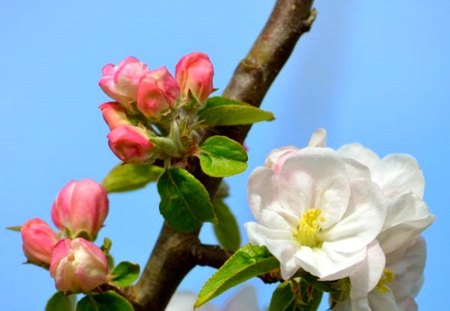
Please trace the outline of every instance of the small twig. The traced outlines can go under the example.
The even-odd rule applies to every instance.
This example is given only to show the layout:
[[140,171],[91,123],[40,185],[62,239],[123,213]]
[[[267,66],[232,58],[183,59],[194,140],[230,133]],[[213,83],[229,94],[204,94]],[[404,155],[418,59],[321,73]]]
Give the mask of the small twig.
[[198,243],[197,245],[192,245],[191,252],[192,256],[193,256],[196,263],[201,266],[207,266],[212,267],[217,269],[221,267],[226,260],[232,255],[232,252],[229,252],[216,245],[207,245]]

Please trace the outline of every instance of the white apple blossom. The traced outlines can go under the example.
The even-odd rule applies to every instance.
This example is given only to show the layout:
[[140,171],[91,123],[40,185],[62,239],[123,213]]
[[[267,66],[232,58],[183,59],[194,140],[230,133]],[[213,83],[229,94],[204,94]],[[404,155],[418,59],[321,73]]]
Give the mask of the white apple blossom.
[[[251,243],[265,246],[280,262],[281,274],[284,280],[292,277],[300,268],[324,280],[335,280],[347,277],[352,274],[352,270],[367,257],[368,247],[380,232],[385,220],[386,212],[384,197],[379,187],[367,178],[353,178],[359,175],[366,176],[364,172],[349,175],[348,164],[333,150],[325,147],[316,148],[325,145],[325,132],[314,135],[309,143],[313,146],[300,149],[293,147],[276,150],[269,156],[265,167],[258,167],[251,175],[248,186],[250,207],[257,221],[245,224]],[[351,168],[356,172],[367,170],[361,165],[355,165]]]
[[[362,310],[383,311],[416,311],[418,308],[414,300],[422,285],[423,281],[423,274],[426,258],[425,240],[419,236],[413,243],[386,255],[386,264],[381,277],[374,288],[370,291],[367,297],[355,297],[351,291],[349,298],[335,305],[334,311]],[[358,277],[354,278],[350,277],[352,289],[358,285],[353,283],[354,280],[358,281]]]
[[[348,299],[338,303],[335,310],[415,310],[416,306],[414,298],[421,285],[421,276],[425,260],[425,251],[423,239],[418,239],[419,234],[434,221],[434,216],[430,214],[426,205],[422,200],[424,191],[424,178],[416,160],[407,154],[391,154],[382,159],[372,151],[359,144],[348,144],[337,150],[338,154],[346,164],[349,174],[354,178],[362,178],[369,179],[381,188],[386,199],[387,214],[385,223],[376,241],[369,246],[367,256],[352,272],[349,276],[351,285]],[[325,130],[321,129],[314,133],[310,141],[310,145],[321,147],[325,146],[326,136]],[[397,267],[409,267],[408,273],[401,269]],[[397,281],[406,278],[412,278],[407,282],[401,282]],[[388,284],[392,283],[393,290]]]
[[[195,310],[200,311],[259,311],[259,309],[255,290],[252,286],[247,286],[239,290],[228,302],[223,308],[219,309],[211,304],[207,304]],[[166,311],[192,311],[195,309],[193,307],[197,299],[197,295],[193,292],[189,291],[179,291],[174,294],[165,310]]]

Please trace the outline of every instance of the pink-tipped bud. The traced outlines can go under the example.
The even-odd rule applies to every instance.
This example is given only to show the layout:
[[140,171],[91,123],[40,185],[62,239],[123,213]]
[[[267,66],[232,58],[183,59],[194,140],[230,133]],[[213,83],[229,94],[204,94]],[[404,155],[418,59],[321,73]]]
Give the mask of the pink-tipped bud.
[[56,244],[51,258],[50,269],[50,275],[54,278],[56,288],[65,293],[69,293],[88,292],[107,282],[108,268],[108,262],[106,257],[100,249],[92,243],[82,238],[77,238],[73,240],[67,239],[62,240]]
[[265,162],[265,166],[271,168],[276,172],[280,171],[285,161],[292,155],[299,151],[300,149],[294,146],[287,146],[285,147],[279,148],[271,151],[270,155],[268,157]]
[[31,263],[42,266],[47,266],[50,264],[50,260],[54,247],[58,241],[58,237],[57,235],[46,222],[39,218],[35,218],[26,222],[21,228],[21,234],[23,242],[23,250],[25,255],[28,259],[28,262]]
[[117,65],[109,64],[105,65],[102,69],[102,77],[99,82],[99,85],[104,92],[109,96],[122,104],[125,108],[131,112],[136,111],[132,104],[136,100],[138,83],[141,78],[148,70],[147,66],[134,57],[127,57]]
[[52,219],[55,225],[61,230],[65,231],[68,236],[72,238],[82,236],[90,240],[95,240],[98,232],[103,225],[105,219],[108,213],[109,205],[108,199],[106,191],[102,185],[91,179],[86,179],[79,181],[71,180],[58,194],[52,208]]
[[164,112],[175,107],[179,94],[179,90],[178,83],[165,67],[147,72],[139,82],[137,100],[137,109],[148,118],[155,120],[159,120]]
[[149,137],[145,130],[135,126],[129,125],[121,126],[114,129],[108,134],[108,144],[115,155],[124,162],[139,163],[143,163],[152,157],[154,150],[154,146],[151,142]]
[[176,66],[176,78],[180,88],[181,96],[184,98],[188,98],[190,93],[201,105],[205,103],[207,99],[213,90],[213,76],[214,72],[213,67],[207,55],[203,53],[195,52],[185,56],[180,60]]
[[130,123],[127,116],[125,108],[123,106],[116,102],[108,102],[99,106],[99,108],[102,112],[103,117],[105,121],[111,130],[119,126],[125,125],[129,125]]

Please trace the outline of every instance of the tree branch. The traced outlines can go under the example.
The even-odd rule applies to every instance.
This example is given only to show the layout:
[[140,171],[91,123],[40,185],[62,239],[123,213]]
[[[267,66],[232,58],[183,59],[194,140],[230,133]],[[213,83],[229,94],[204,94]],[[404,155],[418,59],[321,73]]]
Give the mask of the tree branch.
[[[267,23],[246,57],[240,62],[223,94],[226,97],[259,106],[272,83],[288,59],[297,42],[301,35],[309,30],[315,17],[315,10],[311,11],[313,0],[278,0]],[[209,264],[219,267],[227,258],[226,254],[210,246],[201,245],[198,239],[198,231],[190,233],[182,233],[175,230],[166,223],[162,227],[159,237],[138,283],[126,291],[126,296],[130,297],[137,311],[150,310],[164,310],[168,302],[179,284],[191,269],[197,265]],[[189,165],[188,169],[207,189],[212,199],[222,179],[209,177],[202,172],[197,160],[193,159]],[[251,126],[234,126],[232,127],[217,127],[210,130],[205,137],[215,134],[225,135],[242,143]],[[217,257],[213,263],[210,255],[214,253]]]

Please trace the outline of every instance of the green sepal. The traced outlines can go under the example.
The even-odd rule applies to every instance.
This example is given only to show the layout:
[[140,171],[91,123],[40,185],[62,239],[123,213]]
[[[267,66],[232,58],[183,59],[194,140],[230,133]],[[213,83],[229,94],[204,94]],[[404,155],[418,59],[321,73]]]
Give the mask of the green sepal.
[[113,168],[103,180],[102,183],[108,193],[117,192],[123,192],[135,190],[146,186],[148,183],[156,181],[163,171],[162,167],[144,164],[122,163]]
[[22,226],[8,226],[10,227],[6,227],[6,229],[12,231],[17,232],[21,232],[21,230]]
[[138,278],[140,270],[140,265],[125,261],[120,263],[111,271],[111,282],[115,285],[120,287],[124,287],[129,286]]
[[213,226],[215,234],[221,246],[225,249],[231,251],[236,251],[240,247],[241,239],[238,224],[235,217],[227,205],[220,199],[218,199],[213,202],[217,218],[217,224],[214,224]]
[[208,175],[214,177],[225,177],[238,174],[246,170],[248,157],[246,152],[242,145],[235,141],[225,136],[212,136],[202,143],[199,148],[199,154],[201,169]]
[[161,198],[161,201],[159,206],[160,212],[169,225],[180,231],[187,232],[193,231],[199,228],[203,222],[207,221],[215,223],[216,219],[213,206],[206,188],[194,176],[184,169],[178,168],[172,168],[166,170],[159,179],[157,187]]
[[77,306],[76,311],[134,311],[133,306],[123,297],[116,293],[112,291],[107,291],[107,292],[100,294],[87,295],[82,299],[78,302]]
[[104,240],[103,245],[100,247],[102,251],[105,255],[107,259],[108,263],[108,266],[111,270],[114,266],[114,259],[110,253],[111,248],[112,246],[112,242],[109,238],[105,237]]
[[251,124],[262,121],[270,121],[274,119],[273,113],[263,110],[243,102],[217,96],[209,99],[205,107],[199,113],[199,119],[203,124],[208,125],[227,126]]
[[64,295],[64,293],[58,291],[49,299],[46,305],[45,310],[46,311],[71,311],[75,310],[76,302],[76,295]]
[[277,259],[270,254],[266,247],[247,244],[235,252],[209,280],[205,283],[198,296],[195,306],[197,308],[224,292],[229,289],[253,277],[270,272],[274,269],[279,267],[279,263]]
[[295,278],[285,282],[281,283],[273,293],[269,308],[269,311],[315,311],[319,307],[322,297],[323,292],[303,279],[299,278]]

